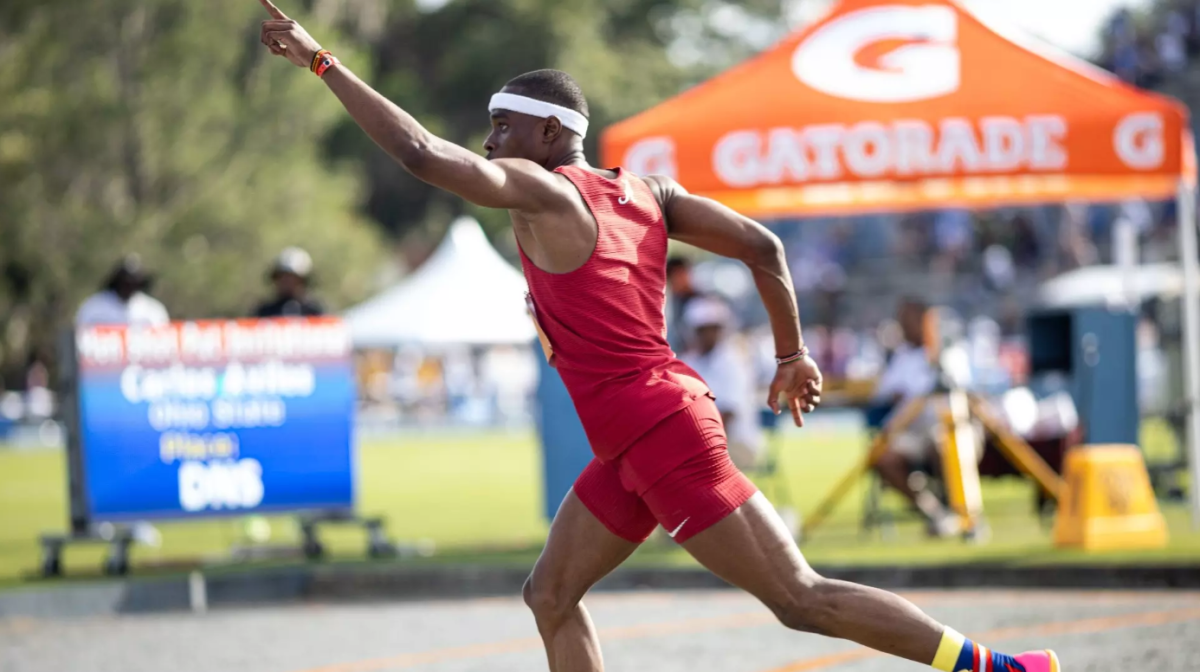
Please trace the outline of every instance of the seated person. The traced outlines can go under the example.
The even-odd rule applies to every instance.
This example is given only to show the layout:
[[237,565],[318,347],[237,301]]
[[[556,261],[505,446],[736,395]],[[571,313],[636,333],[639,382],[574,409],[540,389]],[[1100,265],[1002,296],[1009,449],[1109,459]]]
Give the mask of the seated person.
[[[883,482],[905,496],[928,521],[930,533],[940,536],[952,535],[958,531],[959,521],[929,488],[927,479],[921,478],[920,471],[935,471],[940,462],[938,448],[944,430],[937,404],[927,404],[921,414],[907,426],[894,434],[888,450],[873,466]],[[924,343],[924,323],[928,307],[919,300],[907,297],[901,301],[897,317],[904,339],[893,352],[875,390],[872,401],[876,407],[890,407],[892,413],[900,411],[909,401],[927,396],[936,389],[937,372],[930,362]]]

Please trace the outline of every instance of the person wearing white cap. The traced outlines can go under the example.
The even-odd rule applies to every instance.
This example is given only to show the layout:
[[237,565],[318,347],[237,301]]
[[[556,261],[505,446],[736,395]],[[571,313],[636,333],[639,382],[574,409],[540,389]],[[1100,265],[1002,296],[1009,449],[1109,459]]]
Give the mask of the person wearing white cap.
[[765,444],[759,426],[757,409],[749,359],[740,349],[730,333],[734,325],[734,317],[729,307],[720,298],[700,297],[689,302],[683,313],[683,321],[688,330],[688,349],[679,357],[702,377],[716,398],[716,404],[726,428],[730,457],[740,469],[753,468],[760,461]]
[[310,317],[324,315],[324,308],[307,294],[313,266],[311,256],[304,250],[298,247],[288,247],[281,251],[274,261],[269,274],[275,293],[273,298],[260,304],[253,312],[253,316],[262,318],[277,317]]

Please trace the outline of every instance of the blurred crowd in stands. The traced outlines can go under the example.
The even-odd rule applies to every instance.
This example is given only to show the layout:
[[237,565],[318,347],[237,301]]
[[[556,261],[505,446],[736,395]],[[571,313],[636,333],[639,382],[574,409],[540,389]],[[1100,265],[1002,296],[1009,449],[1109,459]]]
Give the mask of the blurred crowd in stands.
[[1200,53],[1200,0],[1172,0],[1161,4],[1163,9],[1148,16],[1143,20],[1128,9],[1122,9],[1115,13],[1105,28],[1099,64],[1127,82],[1143,88],[1155,88],[1163,84],[1171,77],[1183,72]]
[[[1038,284],[1061,273],[1086,266],[1113,263],[1113,230],[1125,219],[1139,234],[1141,263],[1169,262],[1177,258],[1174,203],[1129,202],[1107,205],[1072,204],[971,212],[962,210],[779,222],[771,226],[785,243],[801,304],[806,337],[832,376],[856,378],[875,375],[878,350],[887,351],[879,336],[903,295],[915,295],[960,314],[972,334],[993,334],[998,342],[1017,337],[1023,331],[1024,314]],[[720,292],[736,305],[746,305],[739,315],[749,324],[758,324],[765,316],[752,297],[753,289],[746,282],[734,283],[733,292],[723,288],[717,273],[701,273],[704,290]]]

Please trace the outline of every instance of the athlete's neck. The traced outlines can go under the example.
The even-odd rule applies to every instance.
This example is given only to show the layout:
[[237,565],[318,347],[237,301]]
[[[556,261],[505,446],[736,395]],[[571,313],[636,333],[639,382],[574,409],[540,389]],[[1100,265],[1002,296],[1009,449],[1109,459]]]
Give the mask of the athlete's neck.
[[572,143],[572,145],[564,150],[560,153],[554,154],[548,159],[545,165],[547,169],[552,171],[559,167],[566,166],[577,166],[585,168],[590,168],[585,156],[583,149],[578,143]]

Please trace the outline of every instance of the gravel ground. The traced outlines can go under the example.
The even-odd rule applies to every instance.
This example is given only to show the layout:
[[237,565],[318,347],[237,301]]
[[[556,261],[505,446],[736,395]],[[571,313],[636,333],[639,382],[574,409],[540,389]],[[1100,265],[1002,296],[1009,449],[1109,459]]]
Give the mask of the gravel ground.
[[[76,620],[0,619],[0,672],[383,672],[412,669],[433,672],[547,670],[532,619],[518,598],[435,602],[307,606],[219,611],[202,615],[180,614]],[[1052,647],[1058,650],[1066,672],[1182,672],[1200,669],[1200,593],[949,591],[913,593],[906,595],[941,620],[1004,652]],[[588,605],[601,632],[608,669],[665,672],[799,672],[822,669],[834,672],[900,672],[927,669],[919,665],[875,655],[851,643],[786,631],[750,598],[733,591],[609,593],[589,598]]]

